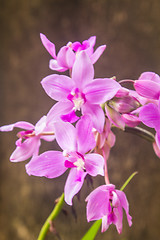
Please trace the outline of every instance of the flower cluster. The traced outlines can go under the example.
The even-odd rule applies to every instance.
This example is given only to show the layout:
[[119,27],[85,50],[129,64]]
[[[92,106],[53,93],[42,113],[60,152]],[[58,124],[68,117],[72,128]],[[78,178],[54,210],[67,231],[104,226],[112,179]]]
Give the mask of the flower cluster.
[[[17,134],[16,148],[10,157],[10,161],[14,162],[18,162],[30,159],[26,166],[26,172],[30,175],[51,178],[55,178],[61,175],[68,169],[70,169],[64,188],[65,200],[67,204],[72,205],[72,199],[81,189],[85,178],[87,174],[93,177],[99,175],[104,176],[105,181],[105,185],[100,186],[96,189],[86,198],[87,204],[87,221],[102,219],[102,232],[106,231],[111,223],[115,224],[118,233],[121,233],[122,227],[123,209],[125,210],[129,226],[132,226],[132,219],[129,213],[129,205],[124,192],[115,189],[114,185],[110,183],[107,168],[107,161],[109,156],[110,150],[114,145],[116,140],[115,134],[112,132],[112,128],[116,127],[124,131],[128,128],[135,130],[140,123],[155,129],[155,135],[152,139],[154,150],[160,158],[160,77],[156,74],[152,72],[146,72],[142,73],[138,80],[122,80],[117,82],[115,77],[94,78],[94,68],[93,64],[97,61],[105,49],[106,45],[99,46],[94,52],[96,37],[94,36],[82,42],[69,42],[59,50],[58,54],[56,54],[55,45],[47,39],[45,35],[40,34],[41,41],[46,49],[52,57],[49,63],[49,67],[53,70],[59,72],[63,72],[68,71],[66,75],[52,73],[41,81],[42,86],[49,97],[58,102],[49,110],[49,112],[38,121],[35,126],[29,122],[21,121],[0,127],[0,132],[11,131],[15,127],[24,129]],[[41,143],[41,139],[48,141],[52,141],[56,140],[62,151],[49,150],[39,155],[39,150]],[[123,84],[128,81],[132,83],[135,90],[126,89]]]

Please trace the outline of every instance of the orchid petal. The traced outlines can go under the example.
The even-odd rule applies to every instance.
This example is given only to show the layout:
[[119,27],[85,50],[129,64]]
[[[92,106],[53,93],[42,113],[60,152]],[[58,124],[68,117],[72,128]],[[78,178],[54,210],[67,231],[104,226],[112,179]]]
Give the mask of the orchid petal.
[[56,57],[55,45],[47,39],[47,38],[44,34],[40,33],[40,36],[42,43],[46,49],[53,58],[57,58]]
[[37,135],[41,133],[42,133],[46,126],[46,116],[44,116],[36,123],[35,128],[35,134]]
[[91,221],[100,219],[104,216],[107,215],[108,211],[108,207],[109,197],[108,191],[106,189],[106,185],[102,185],[90,193],[86,199],[87,203],[87,221]]
[[71,151],[75,151],[77,150],[76,143],[76,130],[72,124],[66,122],[62,122],[62,121],[60,122],[56,122],[55,125],[55,133],[56,139],[60,147],[64,150]]
[[65,158],[61,152],[57,151],[47,151],[38,156],[33,158],[26,166],[26,170],[29,176],[30,175],[31,175],[50,178],[55,178],[63,174],[67,169],[64,165],[65,159]]
[[90,57],[92,64],[94,64],[99,58],[102,54],[106,48],[106,45],[101,45],[103,46],[99,46],[96,50]]
[[105,102],[110,99],[114,97],[117,92],[121,87],[119,83],[114,80],[113,80],[109,78],[104,78],[106,79],[97,79],[93,80],[90,84],[87,85],[83,91],[87,100],[93,104],[100,104]]
[[68,101],[64,102],[58,102],[55,104],[53,106],[49,111],[47,115],[47,126],[48,124],[51,125],[55,123],[53,122],[59,121],[61,119],[61,115],[67,114],[67,113],[71,112],[73,107],[73,103],[71,101]]
[[86,172],[79,170],[75,169],[77,168],[73,168],[71,169],[66,182],[64,190],[65,200],[68,205],[72,205],[72,199],[74,196],[74,195],[78,193],[82,186],[84,181],[84,179],[87,174]]
[[85,166],[87,173],[91,175],[92,176],[97,176],[98,174],[104,176],[104,159],[100,154],[92,153],[90,154],[86,154],[85,157]]
[[160,95],[160,84],[156,82],[150,80],[146,80],[140,81],[142,80],[137,80],[136,82],[135,80],[134,86],[137,92],[144,97],[158,100]]
[[104,113],[102,109],[99,105],[95,104],[85,103],[82,107],[82,111],[83,115],[88,114],[91,118],[93,123],[93,127],[96,129],[97,129],[98,132],[102,133],[103,131],[105,119]]
[[127,218],[129,226],[133,225],[132,224],[132,218],[129,214],[129,206],[126,196],[124,192],[119,190],[115,190],[117,195],[118,195],[118,197],[120,201],[121,205],[124,209],[126,213]]
[[152,128],[156,128],[158,129],[160,125],[160,113],[157,106],[155,104],[151,103],[148,104],[142,107],[140,112],[139,115],[140,120],[146,125]]
[[28,130],[33,130],[34,129],[34,125],[28,122],[22,121],[18,121],[20,122],[17,122],[13,124],[5,125],[0,127],[0,131],[4,132],[5,131],[12,131],[14,127],[20,128]]
[[138,80],[150,80],[156,82],[160,84],[160,79],[159,75],[153,72],[145,72],[141,74]]
[[68,70],[68,68],[60,66],[57,61],[58,60],[52,59],[49,61],[49,67],[51,70],[60,71],[58,72],[63,72],[67,70]]
[[86,85],[92,81],[94,76],[94,69],[90,59],[88,55],[83,51],[82,51],[78,53],[77,52],[77,57],[73,66],[72,73],[72,78],[75,83],[76,87],[77,87],[81,90],[83,89],[85,85]]
[[130,114],[122,114],[121,116],[122,120],[126,123],[125,124],[131,127],[135,127],[139,124],[141,123],[141,122],[138,116]]
[[65,46],[61,48],[57,56],[57,61],[58,65],[68,69],[71,69],[74,63],[75,59],[75,55],[71,48],[66,46]]
[[78,139],[77,140],[78,148],[78,152],[82,153],[83,154],[87,153],[87,152],[95,147],[96,143],[93,135],[92,128],[93,127],[91,119],[88,115],[86,115],[82,117],[81,120],[79,120],[76,126]]
[[53,74],[44,78],[41,82],[42,85],[45,91],[51,98],[56,100],[58,101],[62,101],[66,100],[67,97],[70,92],[74,86],[73,80],[68,77],[64,75]]
[[32,156],[33,155],[37,155],[39,150],[40,144],[40,142],[39,137],[36,137],[27,139],[22,143],[17,145],[16,149],[14,151],[10,157],[10,161],[13,162],[20,162],[26,160]]

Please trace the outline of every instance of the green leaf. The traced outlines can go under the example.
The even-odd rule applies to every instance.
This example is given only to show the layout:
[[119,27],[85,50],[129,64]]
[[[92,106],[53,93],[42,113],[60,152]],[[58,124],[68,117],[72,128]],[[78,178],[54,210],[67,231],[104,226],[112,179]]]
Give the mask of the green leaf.
[[95,222],[94,223],[88,231],[81,240],[94,240],[101,225],[102,221],[102,219],[98,220]]

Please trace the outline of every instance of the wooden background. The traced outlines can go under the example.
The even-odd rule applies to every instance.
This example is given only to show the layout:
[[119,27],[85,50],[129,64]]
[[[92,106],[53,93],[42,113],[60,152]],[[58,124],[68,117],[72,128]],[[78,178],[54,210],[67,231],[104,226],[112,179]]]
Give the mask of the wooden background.
[[[95,77],[108,77],[117,76],[118,80],[125,78],[137,79],[143,71],[154,71],[160,75],[160,0],[137,0],[133,1],[127,0],[75,0],[71,1],[61,0],[34,0],[30,1],[22,0],[0,0],[0,23],[1,27],[0,42],[0,96],[1,110],[0,125],[12,123],[21,120],[25,120],[35,124],[41,116],[47,113],[54,102],[44,92],[40,84],[41,79],[52,72],[48,67],[49,55],[42,45],[39,36],[40,32],[46,34],[49,39],[56,44],[57,50],[69,41],[83,41],[93,35],[97,36],[97,46],[107,43],[107,48],[103,55],[95,65]],[[124,226],[122,235],[118,235],[114,226],[110,227],[106,233],[98,235],[96,239],[144,240],[158,240],[160,233],[160,160],[155,156],[151,144],[140,138],[116,131],[117,139],[116,146],[112,149],[109,164],[110,181],[119,188],[133,171],[138,171],[138,175],[131,182],[125,190],[130,204],[130,213],[133,218],[133,226],[129,228],[124,216]],[[17,131],[15,130],[11,133],[0,133],[0,240],[7,240],[11,239],[20,240],[35,240],[43,223],[54,206],[54,200],[62,193],[67,173],[57,179],[48,179],[28,176],[25,171],[25,163],[10,163],[9,157],[14,149]],[[74,210],[68,206],[64,206],[64,211],[55,222],[56,229],[62,240],[77,240],[81,238],[90,225],[86,223],[84,198],[93,189],[85,183],[81,192],[80,201],[74,198]],[[54,143],[44,143],[41,151],[54,148]],[[94,187],[104,183],[102,177],[97,177],[94,181]],[[47,239],[58,239],[54,234],[49,234]],[[76,221],[73,213],[78,213]]]

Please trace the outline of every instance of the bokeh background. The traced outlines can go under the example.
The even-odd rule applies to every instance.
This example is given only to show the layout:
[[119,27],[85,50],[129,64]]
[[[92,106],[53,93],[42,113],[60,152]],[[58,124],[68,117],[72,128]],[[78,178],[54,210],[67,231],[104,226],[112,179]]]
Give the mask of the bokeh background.
[[[54,102],[44,92],[40,84],[41,79],[52,72],[48,67],[49,55],[42,45],[39,36],[40,32],[44,33],[56,46],[57,51],[69,41],[82,41],[94,35],[98,36],[96,46],[107,44],[107,48],[103,55],[95,65],[95,77],[109,77],[116,76],[118,80],[126,78],[137,79],[143,71],[153,71],[160,74],[160,1],[156,0],[78,0],[69,1],[63,0],[34,0],[30,1],[22,0],[0,0],[0,24],[1,28],[0,41],[0,98],[1,110],[0,125],[13,123],[19,120],[25,120],[35,124],[41,116],[47,113]],[[110,181],[119,188],[133,171],[139,172],[125,190],[130,204],[130,213],[133,218],[133,225],[130,229],[124,216],[124,222],[123,233],[119,236],[114,226],[110,227],[106,233],[97,235],[96,239],[142,240],[158,240],[160,233],[160,159],[154,154],[151,144],[144,140],[130,134],[116,131],[117,141],[111,152],[109,163]],[[57,179],[48,179],[28,176],[25,171],[25,163],[10,163],[9,158],[14,149],[17,130],[12,133],[0,133],[0,240],[12,239],[19,240],[35,240],[42,225],[54,206],[54,200],[62,194],[67,173]],[[79,198],[74,197],[74,209],[64,204],[64,209],[54,223],[58,234],[49,233],[46,239],[79,240],[90,226],[86,221],[84,199],[93,188],[85,182]],[[104,183],[103,177],[98,177],[93,182],[94,188]],[[41,150],[53,149],[53,143],[43,144]]]

